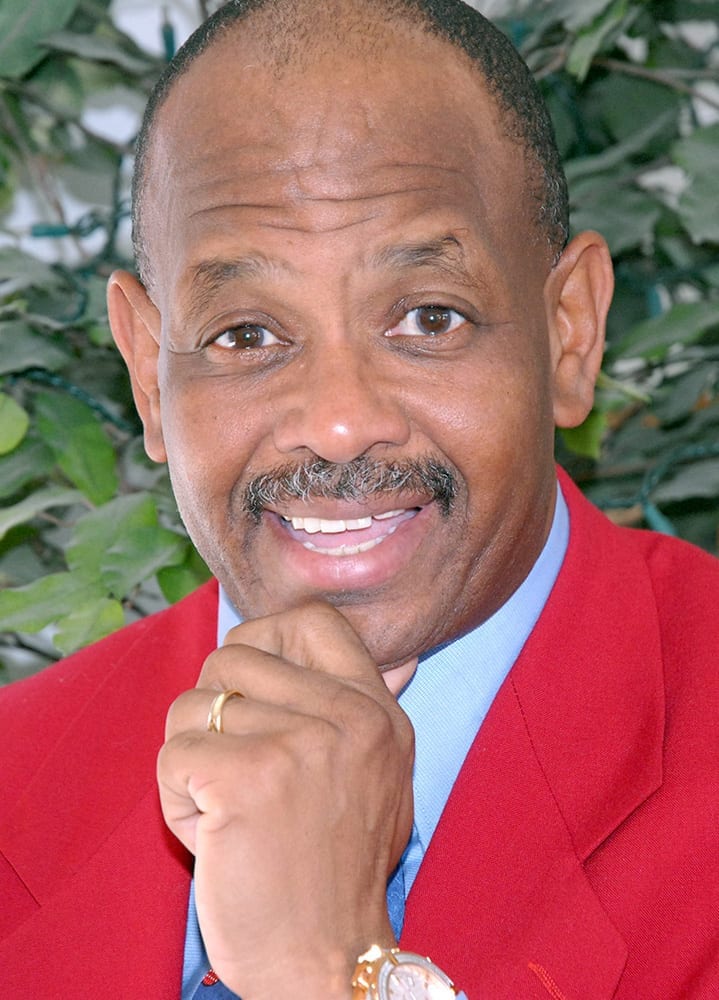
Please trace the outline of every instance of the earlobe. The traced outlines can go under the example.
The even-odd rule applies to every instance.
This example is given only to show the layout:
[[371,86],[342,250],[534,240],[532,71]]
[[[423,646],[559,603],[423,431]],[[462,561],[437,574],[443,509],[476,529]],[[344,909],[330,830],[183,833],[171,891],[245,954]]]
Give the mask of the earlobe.
[[588,416],[593,404],[595,383],[600,370],[604,348],[606,320],[614,289],[613,268],[606,241],[596,232],[588,231],[580,234],[572,240],[549,275],[545,285],[545,304],[550,340],[553,380],[554,420],[558,427],[577,427]]
[[108,313],[113,336],[128,368],[135,404],[144,426],[145,451],[156,462],[166,462],[166,453],[162,434],[158,370],[161,322],[159,312],[142,284],[130,272],[116,271],[111,275],[108,285]]

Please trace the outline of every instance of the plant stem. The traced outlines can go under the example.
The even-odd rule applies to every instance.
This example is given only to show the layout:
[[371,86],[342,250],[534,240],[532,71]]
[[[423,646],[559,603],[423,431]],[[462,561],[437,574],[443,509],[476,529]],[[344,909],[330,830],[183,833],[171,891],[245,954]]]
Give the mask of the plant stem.
[[613,71],[640,78],[666,86],[694,99],[703,101],[719,111],[719,100],[712,97],[679,79],[677,74],[667,71],[657,70],[627,62],[606,57],[595,58],[593,65]]

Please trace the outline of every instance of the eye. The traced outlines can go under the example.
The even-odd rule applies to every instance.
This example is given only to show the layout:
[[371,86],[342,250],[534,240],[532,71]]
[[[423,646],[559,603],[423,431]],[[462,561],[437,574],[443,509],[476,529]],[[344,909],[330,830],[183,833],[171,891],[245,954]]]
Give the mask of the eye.
[[280,343],[279,339],[264,327],[254,324],[241,324],[225,330],[213,340],[212,345],[227,350],[244,350],[271,346]]
[[387,334],[395,336],[422,336],[433,337],[453,332],[467,322],[467,318],[457,311],[446,307],[434,305],[428,305],[411,309]]

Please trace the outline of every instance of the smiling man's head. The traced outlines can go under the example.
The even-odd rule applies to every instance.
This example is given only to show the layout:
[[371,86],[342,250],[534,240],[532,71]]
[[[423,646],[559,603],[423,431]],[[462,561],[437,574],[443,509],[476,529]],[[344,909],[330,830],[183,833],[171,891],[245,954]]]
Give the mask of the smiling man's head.
[[525,68],[477,13],[451,0],[346,0],[318,5],[310,0],[234,3],[198,35],[165,78],[146,120],[136,184],[136,231],[147,289],[128,274],[114,275],[110,289],[111,324],[127,362],[151,457],[168,462],[178,505],[192,538],[245,617],[274,612],[319,595],[344,610],[380,664],[397,662],[470,629],[493,612],[523,580],[546,539],[554,501],[553,426],[579,423],[590,409],[612,282],[606,246],[596,234],[581,234],[564,251],[566,206],[551,133]]
[[[138,142],[133,197],[133,227],[136,258],[141,275],[148,283],[152,269],[143,222],[147,172],[156,118],[174,84],[204,52],[229,31],[239,29],[237,59],[244,59],[242,39],[253,37],[253,47],[262,51],[263,69],[271,68],[277,75],[310,67],[313,61],[333,51],[340,59],[368,56],[371,61],[388,48],[398,31],[444,39],[455,48],[454,58],[473,65],[496,100],[506,134],[517,139],[518,154],[526,158],[529,193],[534,200],[538,228],[555,258],[567,242],[569,227],[566,183],[549,116],[535,80],[505,35],[477,11],[460,0],[338,0],[321,4],[297,0],[231,0],[200,26],[167,67],[148,102]],[[410,103],[416,94],[410,79],[406,83],[406,97]],[[242,101],[242,94],[226,95],[227,99]]]

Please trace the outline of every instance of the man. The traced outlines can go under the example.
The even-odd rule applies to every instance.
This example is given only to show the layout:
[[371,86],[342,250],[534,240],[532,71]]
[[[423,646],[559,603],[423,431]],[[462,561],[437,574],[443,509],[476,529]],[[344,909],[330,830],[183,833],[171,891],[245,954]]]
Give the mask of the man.
[[222,588],[210,587],[6,694],[1,704],[5,745],[12,748],[0,830],[3,896],[1,961],[11,996],[211,997],[231,991],[245,999],[374,997],[373,975],[382,996],[450,997],[442,969],[469,998],[710,997],[719,992],[716,720],[717,564],[682,543],[613,528],[556,472],[552,457],[553,427],[578,425],[590,410],[613,281],[607,247],[595,232],[566,236],[566,195],[548,120],[528,73],[501,35],[458,0],[241,0],[220,10],[176,59],[149,105],[135,171],[135,229],[140,277],[116,273],[108,289],[112,327],[130,373],[150,457],[168,463],[183,520]]

